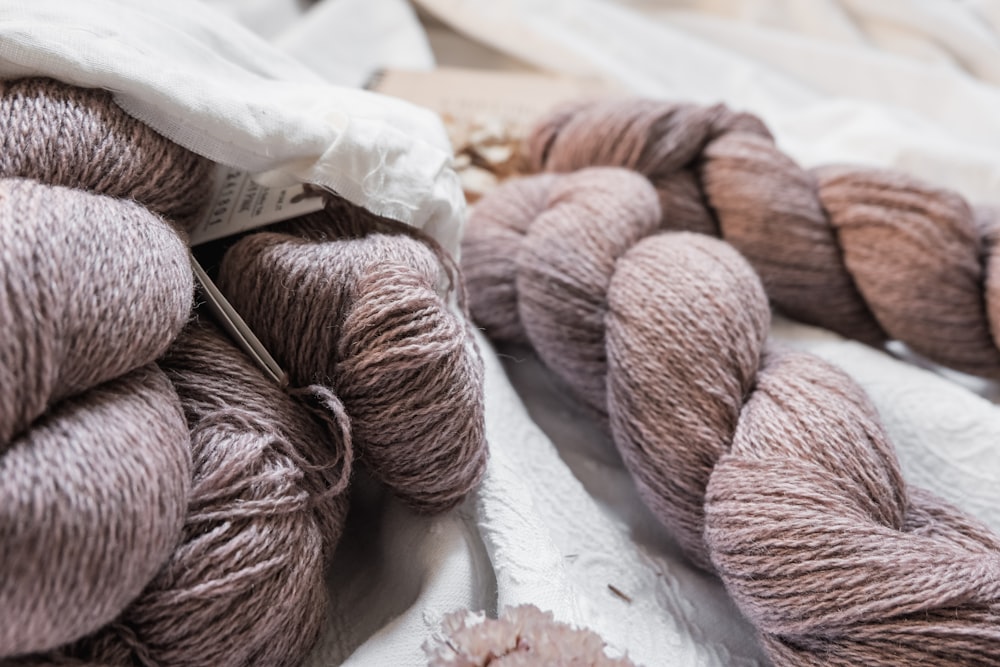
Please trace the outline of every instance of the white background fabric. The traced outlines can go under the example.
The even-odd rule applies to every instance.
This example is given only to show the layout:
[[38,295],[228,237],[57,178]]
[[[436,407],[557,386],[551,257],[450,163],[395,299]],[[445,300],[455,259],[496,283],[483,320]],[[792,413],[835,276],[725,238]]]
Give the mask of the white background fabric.
[[287,185],[303,181],[330,188],[347,199],[383,215],[424,228],[452,249],[457,242],[464,206],[457,177],[449,167],[450,147],[438,117],[401,101],[382,98],[360,90],[326,84],[320,76],[237,23],[192,0],[150,3],[127,0],[24,0],[0,1],[0,77],[43,74],[81,85],[109,88],[125,110],[175,141],[218,162],[253,172],[265,185]]
[[[253,104],[266,96],[272,110],[300,105],[304,88],[266,84],[267,95],[254,88],[264,80],[290,78],[314,89],[319,78],[346,85],[361,84],[377,64],[423,68],[441,64],[540,69],[613,79],[641,94],[702,102],[720,101],[762,115],[783,148],[806,166],[842,160],[896,167],[959,190],[977,202],[1000,202],[1000,7],[986,0],[698,0],[610,2],[599,0],[418,0],[420,17],[402,0],[327,0],[307,11],[294,0],[214,1],[210,3],[311,67],[313,73],[190,4],[182,24],[202,36],[187,55],[146,30],[152,53],[172,53],[180,70],[207,56],[214,85],[237,68],[236,78],[218,90],[133,89],[129,83],[143,71],[115,60],[83,61],[64,47],[52,56],[58,28],[44,44],[19,41],[20,67],[115,88],[126,107],[153,120],[161,110],[176,110],[176,139],[190,126],[208,135],[204,149],[221,136],[269,159],[245,165],[258,170],[284,169],[285,177],[306,178],[317,169],[364,173],[407,140],[433,149],[427,164],[399,163],[403,186],[381,181],[360,200],[373,208],[400,196],[403,210],[431,212],[447,222],[432,231],[454,242],[459,208],[441,156],[440,126],[412,109],[337,90],[302,114],[332,105],[341,114],[369,114],[380,123],[398,122],[405,134],[362,133],[342,151],[335,132],[311,119],[302,127],[285,127],[291,116],[274,116],[261,127],[254,126]],[[363,479],[356,486],[352,516],[328,584],[331,601],[327,629],[307,665],[421,665],[420,646],[435,629],[442,614],[462,606],[494,612],[507,605],[531,602],[601,633],[613,648],[648,666],[766,664],[750,628],[731,605],[717,580],[690,567],[642,504],[611,445],[526,349],[494,350],[481,338],[487,370],[487,431],[493,456],[479,494],[449,516],[417,518]],[[1000,529],[1000,411],[982,396],[997,396],[997,386],[924,370],[880,352],[807,327],[778,321],[773,338],[811,350],[843,368],[870,392],[893,438],[908,480],[937,492]],[[0,39],[18,35],[11,22],[16,3],[0,2]],[[102,17],[112,31],[153,15],[116,12]],[[215,39],[233,39],[252,51],[209,57]],[[429,204],[414,182],[445,184]],[[8,42],[0,47],[0,72],[22,71],[12,67]],[[30,3],[33,12],[55,11],[52,0]],[[287,162],[291,145],[307,148]],[[155,18],[170,23],[165,8]]]

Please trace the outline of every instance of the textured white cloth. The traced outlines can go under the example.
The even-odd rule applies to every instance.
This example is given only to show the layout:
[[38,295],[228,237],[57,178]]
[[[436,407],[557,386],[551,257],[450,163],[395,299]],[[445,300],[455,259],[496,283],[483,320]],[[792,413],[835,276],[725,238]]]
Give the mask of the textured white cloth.
[[129,0],[3,0],[0,4],[0,77],[46,74],[76,84],[115,90],[115,100],[128,112],[183,146],[221,163],[256,173],[256,179],[267,186],[308,182],[331,189],[352,202],[385,216],[421,227],[439,238],[446,247],[455,249],[465,206],[458,180],[450,165],[450,145],[437,116],[406,103],[355,89],[330,85],[308,68],[237,23],[192,0],[152,3]]
[[[917,59],[883,49],[864,32],[872,19],[854,18],[853,11],[903,4],[911,10],[909,19],[920,27],[894,26],[912,42],[936,45],[943,14],[954,28],[972,21],[979,29],[967,41],[987,30],[987,24],[957,3],[944,1],[918,0],[905,3],[822,0],[696,0],[634,3],[659,8],[645,16],[606,0],[511,0],[500,4],[484,0],[417,0],[418,4],[455,25],[458,29],[541,68],[581,75],[609,77],[644,95],[708,103],[719,101],[760,114],[774,132],[781,147],[807,166],[823,162],[846,161],[901,167],[914,174],[954,188],[978,200],[996,200],[1000,187],[1000,139],[996,119],[1000,89],[970,75],[994,62],[987,55],[963,68],[965,60]],[[1000,45],[1000,31],[990,30],[993,45]],[[857,39],[849,42],[838,35],[850,31]],[[955,33],[951,42],[964,41]]]
[[[331,605],[326,629],[307,665],[373,667],[423,665],[420,647],[445,613],[461,606],[494,612],[506,605],[532,602],[563,619],[590,626],[647,667],[766,664],[753,635],[715,579],[690,567],[640,501],[612,446],[533,356],[521,348],[496,352],[480,338],[486,365],[487,433],[493,454],[481,490],[457,511],[436,518],[417,518],[370,483],[358,483],[350,523],[328,583]],[[467,46],[480,62],[527,62],[544,69],[610,77],[643,94],[706,102],[718,100],[762,114],[785,149],[806,165],[847,160],[902,168],[981,200],[997,202],[1000,179],[1000,93],[995,55],[1000,47],[1000,11],[986,1],[718,0],[612,3],[595,0],[419,0],[419,6],[504,55],[488,60],[481,44]],[[157,127],[176,139],[193,138],[192,148],[239,146],[227,159],[250,168],[281,171],[284,178],[306,178],[312,168],[382,175],[358,201],[374,208],[396,206],[454,226],[430,230],[454,241],[458,205],[449,197],[413,189],[416,182],[449,186],[441,166],[407,173],[408,161],[379,163],[406,142],[443,151],[440,127],[423,113],[338,89],[303,107],[301,90],[316,91],[318,75],[187,3],[180,23],[171,9],[128,9],[106,0],[79,9],[50,1],[25,3],[17,13],[36,30],[48,11],[54,22],[43,43],[26,38],[5,1],[0,3],[0,72],[32,71],[114,88],[125,106],[144,118],[174,119]],[[845,369],[870,392],[897,447],[907,479],[945,496],[1000,529],[1000,411],[955,381],[809,327],[777,322],[773,338],[811,350]],[[337,62],[312,62],[318,73],[339,83],[359,83],[378,64],[429,66],[425,37],[411,12],[396,0],[370,0],[350,21],[339,18],[359,0],[327,0],[303,17],[291,18],[288,0],[273,0],[275,23],[268,22],[266,0],[241,5],[214,0],[289,52],[308,59],[321,52]],[[367,115],[406,131],[355,135],[348,149],[322,118],[327,108],[337,108],[335,118]],[[192,80],[185,90],[151,84],[148,67],[184,70],[198,63],[212,84]],[[102,10],[116,9],[84,24],[95,34],[117,34],[113,47],[66,32],[66,25]],[[461,65],[463,37],[431,33],[431,47]],[[150,28],[123,37],[136,21],[165,22],[166,34]],[[267,102],[268,115],[254,115],[255,104]],[[290,146],[309,147],[288,162]],[[978,384],[983,393],[996,393],[996,385]]]
[[387,67],[401,67],[409,69],[431,69],[435,62],[426,37],[416,20],[413,10],[405,0],[338,0],[334,2],[320,2],[275,38],[274,43],[331,82],[344,85],[363,86],[376,69]]

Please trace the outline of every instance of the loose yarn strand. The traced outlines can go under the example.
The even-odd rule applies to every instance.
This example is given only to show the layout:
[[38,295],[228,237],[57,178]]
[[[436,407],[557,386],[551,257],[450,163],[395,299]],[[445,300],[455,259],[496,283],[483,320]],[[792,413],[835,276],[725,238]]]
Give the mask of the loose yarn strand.
[[[330,463],[341,467],[341,471],[338,480],[323,494],[337,495],[347,489],[353,464],[353,445],[350,424],[350,418],[341,400],[327,387],[320,385],[311,385],[305,388],[294,388],[289,391],[291,395],[304,401],[314,415],[344,446],[343,454]],[[308,401],[316,400],[321,405],[320,409],[314,409]]]

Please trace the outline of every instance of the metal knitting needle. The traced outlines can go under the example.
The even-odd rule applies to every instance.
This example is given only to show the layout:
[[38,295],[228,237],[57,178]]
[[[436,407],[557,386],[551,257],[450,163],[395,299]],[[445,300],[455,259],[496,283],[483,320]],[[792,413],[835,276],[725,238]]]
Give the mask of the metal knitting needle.
[[288,376],[247,324],[214,283],[194,256],[189,253],[194,274],[200,284],[210,312],[232,338],[273,381],[284,387],[288,385]]

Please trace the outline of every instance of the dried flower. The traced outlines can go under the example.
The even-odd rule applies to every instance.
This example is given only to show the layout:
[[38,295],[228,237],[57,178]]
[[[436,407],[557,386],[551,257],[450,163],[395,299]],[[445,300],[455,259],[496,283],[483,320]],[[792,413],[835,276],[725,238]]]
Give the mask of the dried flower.
[[502,180],[527,173],[526,161],[521,151],[521,144],[527,131],[523,123],[496,115],[480,114],[469,117],[458,117],[445,113],[442,117],[454,149],[455,157],[452,165],[458,173],[467,199],[473,202],[497,185]]
[[441,632],[423,646],[429,658],[429,667],[592,667],[635,667],[628,657],[612,658],[605,653],[606,643],[591,630],[574,628],[567,624],[556,621],[550,612],[543,612],[531,604],[506,609],[499,619],[488,619],[481,613],[461,611],[450,614],[443,619]]

